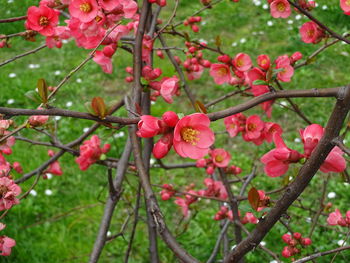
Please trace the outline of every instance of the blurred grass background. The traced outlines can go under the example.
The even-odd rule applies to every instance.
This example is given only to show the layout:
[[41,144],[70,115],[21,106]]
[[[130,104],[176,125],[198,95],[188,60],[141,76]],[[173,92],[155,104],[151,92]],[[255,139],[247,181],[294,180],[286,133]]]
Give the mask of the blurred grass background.
[[[72,156],[65,154],[60,160],[65,175],[47,180],[40,180],[35,189],[37,195],[31,195],[12,209],[4,219],[7,227],[2,233],[15,239],[17,243],[10,257],[0,257],[0,262],[28,263],[57,262],[86,262],[93,245],[103,211],[103,203],[108,192],[105,167],[93,166],[86,172],[80,171]],[[240,52],[248,53],[254,61],[258,54],[268,54],[271,58],[300,51],[306,58],[322,44],[311,45],[300,42],[298,28],[308,20],[295,12],[287,19],[273,19],[266,8],[266,1],[241,0],[238,4],[227,0],[200,14],[203,19],[199,33],[190,35],[194,40],[207,41],[209,46],[214,46],[215,38],[219,35],[223,41],[222,50],[232,56]],[[38,78],[45,78],[49,85],[54,86],[86,57],[89,51],[77,48],[71,40],[60,49],[45,49],[4,66],[0,70],[0,106],[35,109],[36,104],[23,96],[27,91],[35,89]],[[132,87],[124,82],[125,73],[124,68],[132,65],[132,56],[119,48],[113,62],[114,70],[112,75],[104,74],[98,65],[91,61],[65,84],[56,97],[54,106],[77,111],[86,111],[82,102],[91,100],[95,96],[101,96],[108,100],[119,100]],[[204,201],[198,202],[191,207],[191,219],[183,220],[179,209],[172,201],[160,202],[167,223],[179,241],[192,255],[204,262],[210,255],[220,229],[219,224],[212,219],[218,208],[218,203]],[[325,50],[310,66],[296,70],[291,83],[283,83],[284,89],[306,89],[336,87],[350,83],[350,47],[339,43]],[[254,163],[258,165],[257,176],[253,183],[256,188],[268,191],[282,186],[286,177],[296,175],[298,165],[292,166],[287,175],[280,178],[269,178],[264,173],[258,159],[274,146],[266,144],[257,147],[250,143],[242,143],[241,137],[231,138],[224,134],[217,134],[216,145],[230,151],[234,164],[243,168],[242,176],[249,174]],[[169,170],[152,169],[152,182],[156,184],[171,183],[179,189],[194,182],[197,190],[203,188],[204,171],[199,169]],[[297,115],[275,104],[271,120],[278,123],[285,129],[284,138],[288,146],[302,151],[298,130],[307,126]],[[337,32],[349,32],[350,17],[343,15],[337,0],[318,0],[318,6],[314,11],[315,16]],[[124,184],[124,194],[116,209],[110,230],[112,235],[117,234],[134,205],[138,182],[136,176],[130,171]],[[8,157],[9,162],[20,161],[26,173],[33,170],[48,158],[46,148],[34,146],[18,141],[13,149],[14,153]],[[309,119],[324,126],[334,103],[333,99],[293,99]],[[202,78],[189,83],[191,90],[204,103],[235,89],[229,85],[216,86],[206,70]],[[312,239],[314,244],[302,254],[335,248],[346,237],[335,227],[329,229],[317,226]],[[143,201],[142,208],[129,262],[148,262],[148,236]],[[339,174],[332,174],[326,193],[335,192],[336,198],[325,200],[343,211],[349,209],[350,187]],[[128,244],[133,218],[131,214],[125,235],[106,244],[100,262],[122,262]],[[78,137],[84,129],[92,124],[88,121],[59,118],[51,118],[50,125],[57,123],[59,130],[58,137],[64,144]],[[12,47],[0,49],[0,62],[41,45],[45,40],[38,36],[36,42],[26,42],[19,38],[12,38],[10,42]],[[25,15],[28,6],[37,5],[37,0],[1,0],[0,10],[1,18]],[[126,130],[114,132],[101,127],[96,133],[102,138],[103,143],[111,143],[112,149],[108,156],[118,157],[124,145]],[[319,173],[301,197],[303,205],[317,209],[325,174]],[[297,208],[291,208],[289,213],[292,229],[306,236],[310,230],[312,214]],[[183,93],[180,97],[176,97],[174,105],[167,105],[160,98],[152,108],[152,114],[159,117],[166,109],[189,114],[193,112]],[[266,247],[279,255],[284,245],[280,236],[288,231],[279,223],[265,238]],[[182,0],[175,21],[181,21],[200,8],[199,1]],[[14,23],[0,24],[0,35],[24,31],[23,20]],[[247,262],[271,262],[271,257],[257,249],[247,255]],[[173,76],[175,72],[170,62],[156,58],[155,66],[162,68],[164,76]],[[176,262],[170,250],[159,240],[160,257],[162,262]],[[214,111],[241,103],[247,98],[233,98],[208,109]],[[37,140],[49,140],[43,135],[25,129],[20,135]],[[174,6],[173,1],[169,0],[168,6],[162,11],[161,18],[166,21]],[[166,34],[168,45],[183,47],[183,41]],[[334,262],[349,262],[350,252],[342,252]],[[166,163],[183,162],[173,153],[164,159]],[[212,124],[214,131],[219,132],[224,130],[223,121],[218,121]],[[258,114],[267,121],[259,106],[245,114]],[[251,210],[249,204],[243,201],[240,205],[241,214]],[[216,55],[204,50],[205,58],[215,61]],[[34,178],[20,186],[25,192],[33,182]],[[331,255],[317,260],[317,262],[330,262]],[[189,27],[180,26],[178,30],[189,32]],[[326,225],[326,218],[322,215],[319,223]],[[179,57],[184,58],[182,51],[174,51]],[[14,120],[19,124],[24,119],[19,117]],[[278,193],[270,197],[278,200]],[[237,195],[238,185],[233,187]],[[122,110],[117,114],[126,114]],[[255,227],[247,225],[250,230]]]

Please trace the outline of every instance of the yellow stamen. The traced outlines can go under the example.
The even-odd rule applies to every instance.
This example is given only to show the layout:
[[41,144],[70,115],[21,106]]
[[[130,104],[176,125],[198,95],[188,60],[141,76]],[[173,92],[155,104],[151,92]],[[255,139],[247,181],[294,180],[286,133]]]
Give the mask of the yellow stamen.
[[200,138],[198,138],[198,136],[200,133],[200,132],[189,127],[185,127],[183,128],[182,128],[180,133],[182,138],[184,141],[193,145],[196,145]]
[[91,11],[91,9],[92,9],[90,4],[85,2],[86,3],[81,4],[79,7],[79,9],[83,12],[87,13]]
[[47,17],[43,16],[41,16],[39,20],[39,24],[42,26],[47,26],[49,23],[49,21]]

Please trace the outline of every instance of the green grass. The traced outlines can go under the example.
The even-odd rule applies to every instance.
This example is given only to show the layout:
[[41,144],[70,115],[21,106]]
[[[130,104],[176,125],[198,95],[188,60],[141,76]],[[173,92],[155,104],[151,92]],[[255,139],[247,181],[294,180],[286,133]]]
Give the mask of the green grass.
[[[2,232],[18,241],[10,257],[0,258],[0,262],[28,263],[59,262],[86,262],[93,245],[103,211],[103,204],[108,192],[105,167],[94,166],[85,172],[79,170],[72,156],[66,154],[60,159],[65,175],[47,180],[40,180],[35,189],[38,196],[30,196],[13,208],[3,221],[8,227]],[[247,1],[236,3],[227,0],[202,14],[203,21],[198,34],[191,34],[192,39],[205,40],[213,47],[216,36],[220,36],[223,42],[222,49],[227,54],[234,55],[239,52],[247,52],[254,60],[258,54],[268,54],[271,58],[300,51],[306,57],[322,44],[310,45],[302,43],[299,38],[298,29],[307,19],[295,19],[296,13],[286,20],[272,19],[268,11]],[[0,68],[0,106],[34,108],[38,105],[23,96],[27,91],[35,89],[38,78],[45,78],[49,85],[55,86],[88,55],[88,51],[76,47],[73,40],[59,49],[46,49]],[[86,111],[83,104],[95,96],[101,96],[109,100],[120,100],[131,87],[122,80],[126,75],[124,68],[132,64],[132,57],[119,48],[114,59],[114,71],[112,75],[104,74],[97,64],[90,62],[64,85],[56,96],[53,106],[79,111]],[[199,260],[204,261],[209,257],[220,229],[219,224],[212,219],[218,208],[218,203],[202,201],[192,205],[190,220],[183,220],[177,206],[171,200],[160,204],[167,223],[181,244]],[[348,46],[338,43],[319,56],[312,65],[296,70],[292,83],[283,83],[284,89],[305,89],[334,87],[349,84],[350,50]],[[282,186],[285,177],[295,175],[298,165],[292,166],[288,174],[282,178],[270,178],[265,175],[258,159],[274,146],[266,144],[257,147],[249,143],[242,143],[241,137],[229,138],[225,135],[216,135],[216,145],[231,151],[233,163],[243,168],[243,175],[249,174],[254,162],[258,165],[257,177],[253,182],[254,186],[267,191]],[[203,188],[204,170],[196,169],[163,171],[159,169],[152,169],[152,182],[156,184],[171,183],[182,189],[190,183],[195,183],[197,189]],[[138,184],[137,177],[129,170],[124,187],[124,194],[115,211],[110,231],[117,234],[135,202],[135,194]],[[48,158],[47,149],[17,141],[13,155],[8,157],[9,162],[20,161],[26,173],[36,168]],[[302,151],[302,144],[294,141],[299,137],[298,130],[306,126],[300,118],[275,104],[272,120],[281,124],[285,132],[284,137],[288,146]],[[320,0],[314,15],[338,32],[349,31],[350,18],[342,14],[337,1]],[[325,125],[334,103],[333,99],[294,99],[301,109],[313,122]],[[206,70],[201,79],[189,83],[191,90],[204,103],[233,90],[233,86],[216,86]],[[148,238],[144,205],[142,200],[139,222],[129,262],[149,262],[147,246]],[[122,262],[129,240],[133,219],[132,214],[124,235],[106,244],[100,262]],[[52,118],[49,123],[51,127],[56,123],[59,128],[58,137],[64,144],[78,137],[85,127],[89,127],[92,122],[62,118],[56,121]],[[333,230],[317,227],[313,236],[314,244],[306,252],[331,249],[338,246],[336,241],[346,238]],[[326,192],[335,192],[338,196],[330,201],[343,211],[347,211],[350,197],[349,187],[338,174],[333,174]],[[16,38],[11,39],[11,49],[0,49],[0,62],[34,48],[43,42],[43,37],[38,37],[35,43]],[[158,117],[166,110],[172,110],[186,114],[193,112],[183,92],[180,98],[175,98],[175,104],[169,106],[160,99],[152,108],[152,113]],[[1,2],[0,11],[2,17],[11,17],[23,15],[28,7],[38,2],[33,0],[14,0],[14,3]],[[302,196],[303,204],[317,208],[324,176],[320,172]],[[304,222],[310,213],[292,207],[289,211],[291,228],[307,236],[311,224]],[[288,232],[280,223],[265,237],[266,247],[279,254],[283,247],[281,235]],[[103,127],[97,131],[104,143],[112,143],[112,149],[108,156],[119,157],[126,137],[113,138],[111,131]],[[181,0],[175,21],[181,21],[200,8],[199,1]],[[9,24],[0,24],[0,35],[23,31],[23,21]],[[270,262],[271,258],[257,249],[247,255],[247,262]],[[170,251],[160,239],[159,244],[161,262],[177,262]],[[173,67],[167,61],[156,58],[155,65],[162,68],[165,77],[175,75]],[[233,98],[208,109],[214,111],[238,104],[248,98]],[[49,141],[44,135],[25,130],[20,135],[37,140]],[[168,45],[183,47],[183,41],[167,35]],[[165,22],[173,7],[171,0],[165,9],[161,17]],[[164,161],[169,163],[187,161],[179,159],[173,152]],[[224,127],[222,120],[211,124],[215,132],[223,131]],[[343,252],[335,262],[348,262],[349,253]],[[259,114],[267,121],[260,108],[256,107],[245,114]],[[240,209],[242,213],[252,210],[246,202],[241,202]],[[215,61],[216,54],[204,51],[205,58]],[[25,192],[33,182],[34,178],[20,186]],[[188,33],[188,28],[181,25],[177,30]],[[321,259],[316,262],[330,262],[330,256]],[[39,64],[39,68],[29,68],[29,64]],[[25,118],[17,117],[15,121],[20,124]],[[47,189],[53,190],[51,196],[44,194]],[[182,51],[175,51],[178,56],[184,58]],[[275,194],[270,196],[275,201],[280,195]],[[323,215],[320,222],[326,225],[326,219]],[[322,10],[322,5],[327,5],[328,9]],[[16,77],[10,78],[10,73],[15,73]],[[272,26],[267,25],[268,21],[274,22]],[[12,99],[15,103],[7,104]],[[254,228],[248,225],[249,231]]]

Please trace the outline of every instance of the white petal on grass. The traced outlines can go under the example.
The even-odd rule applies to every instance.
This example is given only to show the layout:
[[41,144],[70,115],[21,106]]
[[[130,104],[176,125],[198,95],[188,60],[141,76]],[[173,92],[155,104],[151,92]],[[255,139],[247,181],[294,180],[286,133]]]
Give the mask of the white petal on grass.
[[295,22],[292,20],[288,20],[287,23],[289,24],[293,24]]
[[83,80],[79,78],[77,79],[76,80],[77,83],[81,83],[82,81]]
[[265,4],[261,7],[264,9],[268,9],[269,7],[269,5],[267,4]]
[[15,78],[17,76],[16,73],[11,73],[7,76],[10,78]]
[[301,139],[300,138],[296,138],[295,137],[294,142],[299,143],[301,142]]
[[336,193],[335,192],[332,192],[328,193],[327,197],[330,199],[332,199],[336,197]]
[[85,127],[83,130],[84,134],[85,133],[88,131],[89,131],[90,128],[89,127]]
[[340,240],[336,243],[340,246],[346,245],[346,242],[344,240]]
[[60,120],[61,118],[61,116],[55,116],[55,118],[54,116],[55,120]]
[[56,76],[61,74],[61,71],[60,70],[56,70],[54,73]]
[[323,10],[327,10],[328,8],[328,6],[327,5],[323,5],[322,8]]
[[242,44],[246,42],[247,41],[246,38],[242,38],[240,41],[241,44],[242,42]]
[[7,101],[7,105],[8,103],[9,105],[14,103],[16,101],[13,99],[8,99]]
[[74,104],[70,101],[69,101],[66,103],[66,107],[70,107]]
[[271,21],[267,21],[267,25],[270,26],[274,25],[273,24],[273,22]]
[[52,190],[48,189],[45,190],[45,195],[50,196],[52,195]]
[[32,189],[29,194],[33,196],[37,196],[37,194],[36,190]]
[[299,20],[303,17],[299,14],[295,16],[296,21],[297,20]]
[[53,178],[53,175],[51,173],[47,173],[46,176],[48,180],[49,178],[49,180]]

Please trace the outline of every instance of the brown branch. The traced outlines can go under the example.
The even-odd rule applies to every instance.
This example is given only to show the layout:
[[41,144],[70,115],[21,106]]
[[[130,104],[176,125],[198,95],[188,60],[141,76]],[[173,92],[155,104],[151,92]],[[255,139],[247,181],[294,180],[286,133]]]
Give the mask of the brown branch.
[[46,44],[42,45],[34,49],[23,53],[15,56],[11,58],[0,63],[0,67],[5,65],[18,59],[26,56],[37,52],[46,47]]
[[300,195],[309,184],[311,180],[318,170],[334,146],[332,140],[338,136],[341,128],[350,108],[350,87],[341,88],[337,97],[337,102],[326,126],[324,135],[310,157],[299,171],[298,175],[294,182],[289,185],[284,193],[264,219],[260,220],[253,232],[235,248],[225,260],[225,263],[232,262],[236,262],[257,245],[277,222],[281,216]]
[[350,246],[345,246],[341,247],[334,249],[328,251],[320,252],[314,254],[303,258],[295,261],[292,263],[302,263],[310,261],[316,258],[317,258],[330,254],[339,252],[345,250],[350,249]]
[[5,23],[14,22],[22,20],[26,20],[27,18],[27,16],[20,16],[18,17],[14,17],[10,18],[0,19],[0,23]]

